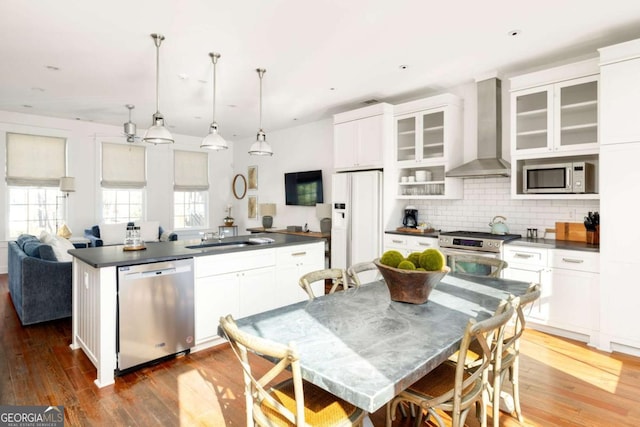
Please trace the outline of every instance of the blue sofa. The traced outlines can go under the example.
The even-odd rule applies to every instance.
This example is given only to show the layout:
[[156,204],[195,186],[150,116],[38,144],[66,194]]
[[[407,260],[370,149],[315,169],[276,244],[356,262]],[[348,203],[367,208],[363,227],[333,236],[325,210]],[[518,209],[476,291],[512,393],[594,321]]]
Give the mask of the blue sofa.
[[[84,237],[91,241],[90,242],[89,246],[94,247],[99,247],[105,245],[100,235],[100,229],[99,225],[95,225],[90,228],[84,230]],[[176,241],[178,237],[176,233],[169,233],[164,240],[163,238],[164,230],[160,225],[158,232],[158,238],[160,241]],[[134,225],[134,222],[130,222],[126,225],[130,226]]]
[[72,262],[61,262],[57,261],[51,246],[40,242],[36,236],[22,234],[16,241],[8,241],[8,282],[11,299],[22,324],[28,325],[72,316]]

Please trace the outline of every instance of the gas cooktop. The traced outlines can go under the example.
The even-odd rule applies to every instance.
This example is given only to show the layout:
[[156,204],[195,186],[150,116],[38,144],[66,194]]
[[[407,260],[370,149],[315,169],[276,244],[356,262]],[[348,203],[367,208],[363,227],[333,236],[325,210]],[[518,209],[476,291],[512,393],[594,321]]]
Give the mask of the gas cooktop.
[[452,248],[466,250],[497,253],[501,252],[502,247],[505,242],[521,238],[520,234],[508,234],[502,235],[482,232],[462,231],[454,231],[452,232],[441,232],[439,236],[439,246],[443,248]]

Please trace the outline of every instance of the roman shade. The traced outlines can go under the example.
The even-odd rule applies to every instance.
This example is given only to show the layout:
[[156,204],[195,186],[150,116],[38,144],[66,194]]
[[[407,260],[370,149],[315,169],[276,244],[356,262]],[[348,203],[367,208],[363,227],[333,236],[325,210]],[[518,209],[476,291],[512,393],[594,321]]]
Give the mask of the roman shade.
[[15,186],[58,187],[60,178],[66,175],[66,139],[64,138],[12,133],[7,133],[6,158],[6,184]]
[[102,142],[102,175],[101,186],[104,188],[142,188],[146,187],[145,148],[146,147],[128,144],[119,144]]
[[174,191],[204,191],[209,189],[208,172],[208,153],[189,151],[174,150]]

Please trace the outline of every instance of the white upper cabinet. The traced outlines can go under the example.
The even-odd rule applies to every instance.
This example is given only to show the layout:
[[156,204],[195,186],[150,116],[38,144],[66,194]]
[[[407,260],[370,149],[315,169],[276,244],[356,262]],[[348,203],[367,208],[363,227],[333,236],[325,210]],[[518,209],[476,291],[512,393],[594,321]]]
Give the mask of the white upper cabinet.
[[384,149],[386,144],[391,144],[390,135],[392,112],[392,105],[381,103],[351,111],[334,115],[334,167],[338,170],[352,170],[378,168],[383,168]]
[[445,178],[445,172],[462,163],[462,108],[460,99],[449,93],[394,106],[395,124],[395,155],[398,185],[397,198],[403,199],[440,198],[462,198],[463,181],[459,178]]
[[600,77],[596,74],[520,90],[514,90],[511,94],[511,133],[512,155],[535,155],[545,153],[565,153],[580,150],[598,151],[598,81]]
[[611,144],[640,141],[640,123],[638,111],[638,100],[640,100],[640,85],[638,81],[640,74],[640,40],[635,40],[600,49],[601,97],[601,107],[600,117],[602,122],[601,133],[601,144]]

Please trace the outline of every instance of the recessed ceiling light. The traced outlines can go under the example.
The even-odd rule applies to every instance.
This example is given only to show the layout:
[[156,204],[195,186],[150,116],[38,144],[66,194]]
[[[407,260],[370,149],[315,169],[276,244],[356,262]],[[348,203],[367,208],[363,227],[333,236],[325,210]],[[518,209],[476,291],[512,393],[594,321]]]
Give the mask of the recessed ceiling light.
[[208,82],[205,80],[198,80],[199,83],[203,84],[207,84]]
[[293,118],[293,121],[297,121],[298,119],[297,118]]
[[235,108],[238,106],[234,104],[228,104],[227,107],[231,108]]
[[44,88],[36,87],[32,87],[31,90],[34,91],[40,92],[44,92],[45,90]]
[[194,116],[194,118],[200,120],[198,119],[202,119],[202,117],[200,116]]
[[58,67],[50,65],[46,65],[46,68],[52,71],[58,71],[61,69]]
[[333,87],[332,87],[328,89],[331,91],[335,91],[337,89]]
[[399,66],[399,69],[402,70],[406,70],[408,67],[408,65],[404,64],[403,64]]
[[521,34],[521,31],[516,29],[514,30],[509,30],[507,34],[512,37],[516,37]]
[[33,108],[32,106],[27,104],[23,104],[22,107],[27,108]]

